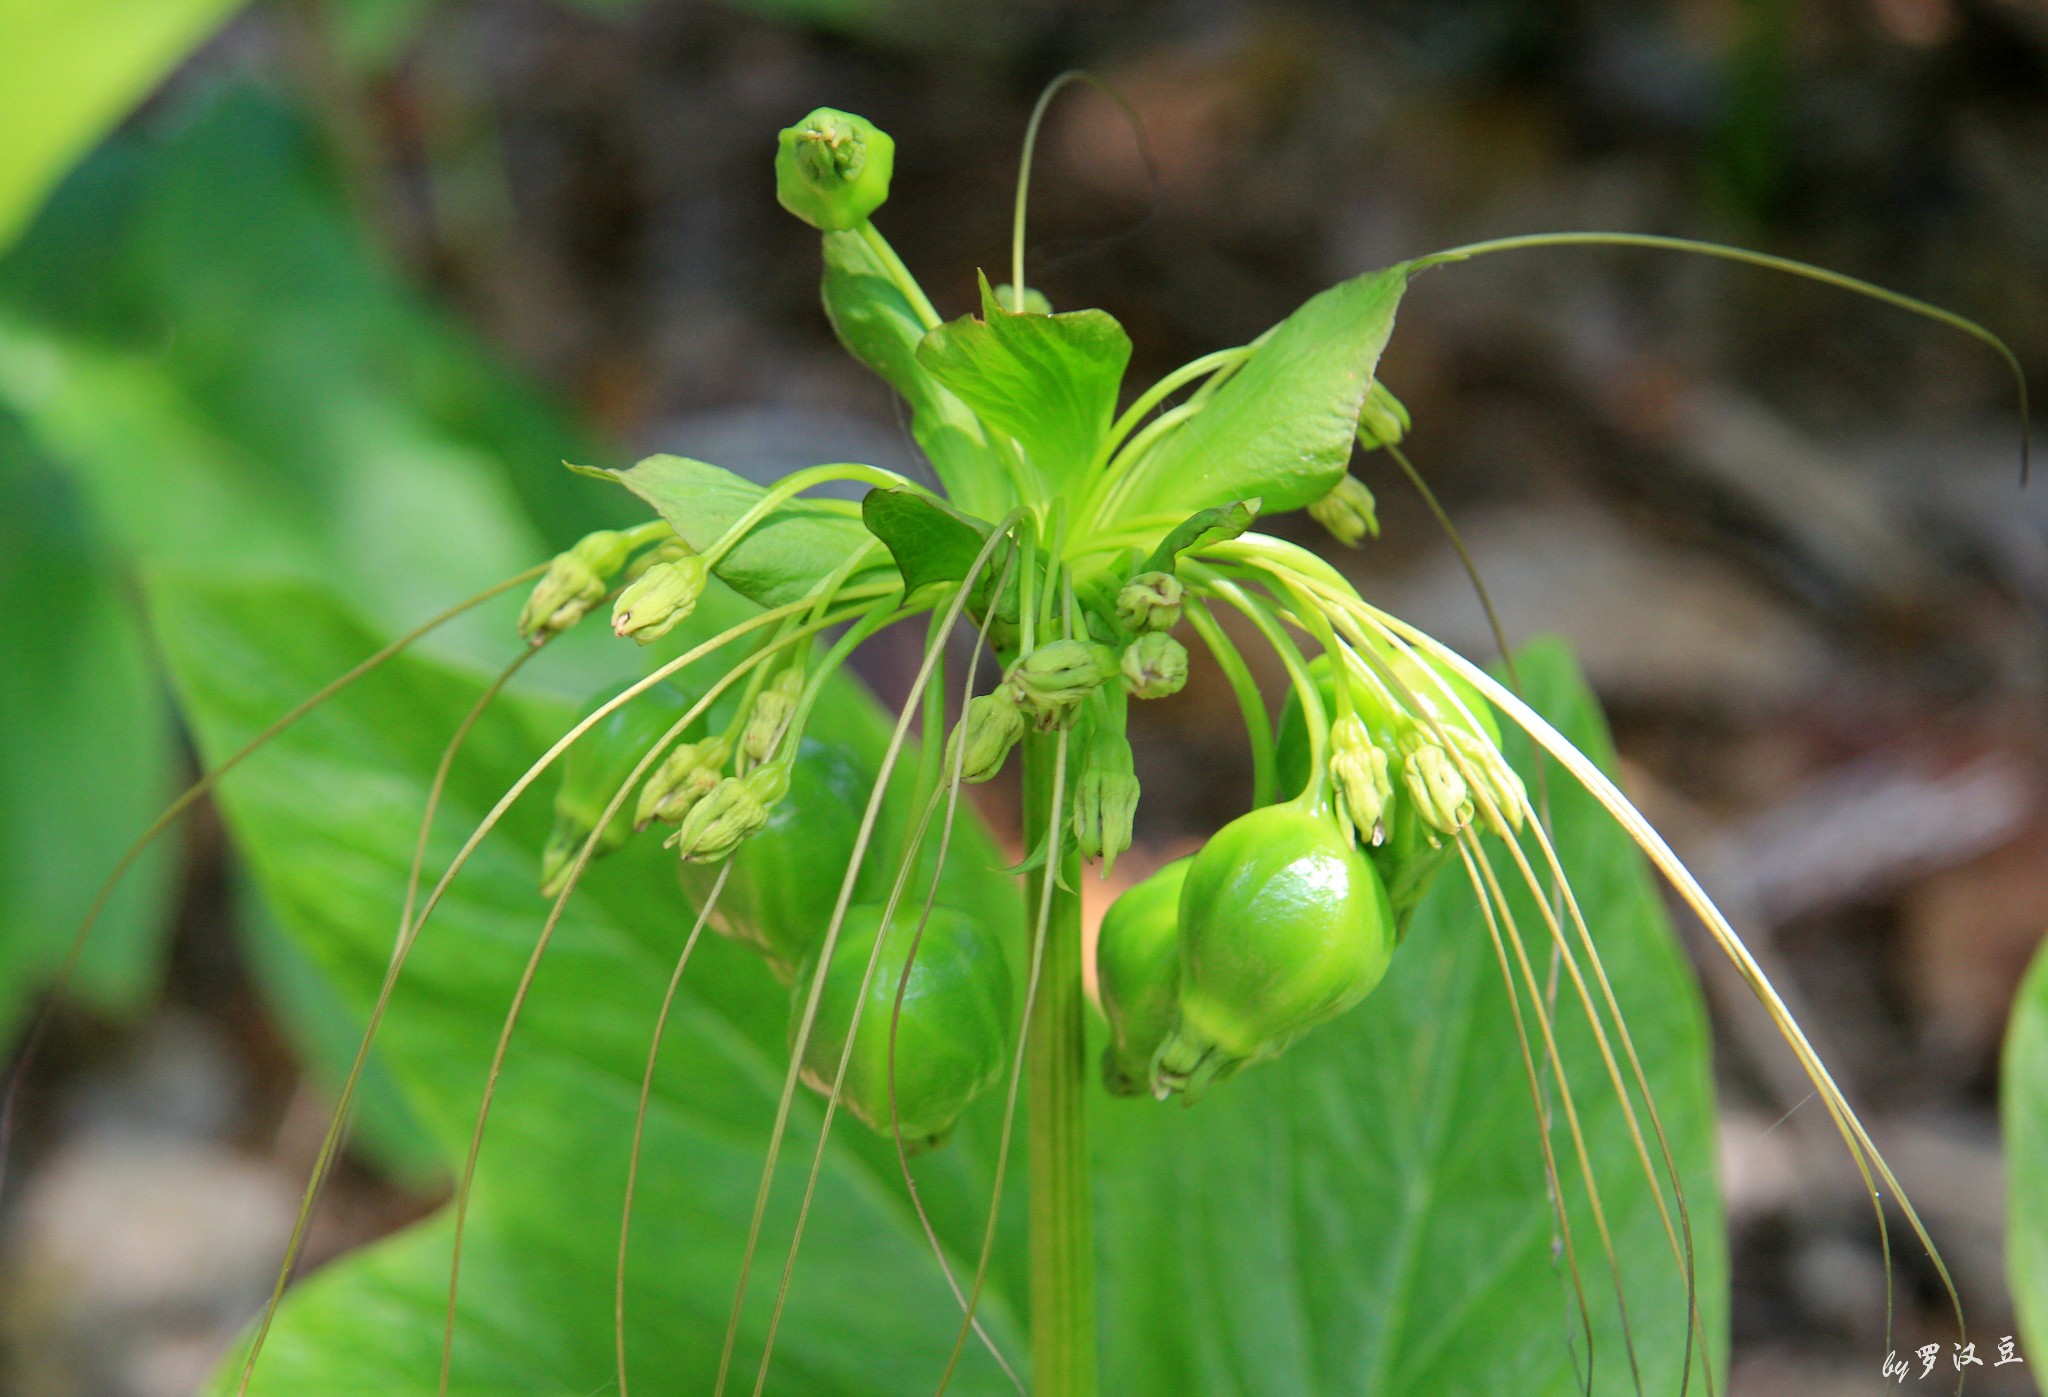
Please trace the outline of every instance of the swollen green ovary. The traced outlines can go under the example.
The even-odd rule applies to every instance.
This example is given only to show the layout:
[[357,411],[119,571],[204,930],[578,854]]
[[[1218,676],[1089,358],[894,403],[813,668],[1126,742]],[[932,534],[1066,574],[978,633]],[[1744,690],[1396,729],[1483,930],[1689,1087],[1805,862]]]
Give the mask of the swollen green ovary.
[[1383,976],[1392,949],[1385,931],[1393,921],[1380,883],[1358,857],[1317,850],[1280,865],[1258,858],[1241,863],[1215,884],[1200,886],[1189,880],[1187,915],[1201,930],[1186,942],[1180,1006],[1182,1021],[1234,1058],[1253,1060],[1274,1052],[1293,1036],[1357,1004]]

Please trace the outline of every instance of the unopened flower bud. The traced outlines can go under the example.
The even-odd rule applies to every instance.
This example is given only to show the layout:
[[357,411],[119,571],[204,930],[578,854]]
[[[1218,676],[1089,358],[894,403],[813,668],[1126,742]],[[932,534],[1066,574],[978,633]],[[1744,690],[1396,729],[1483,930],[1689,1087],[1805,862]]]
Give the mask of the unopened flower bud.
[[1183,584],[1173,573],[1151,570],[1133,576],[1120,591],[1116,600],[1117,616],[1124,626],[1135,634],[1171,630],[1180,619],[1184,594]]
[[968,783],[986,782],[999,772],[1010,750],[1021,737],[1025,728],[1024,716],[1011,699],[1000,693],[989,693],[972,698],[960,724],[955,728],[947,754],[946,772],[949,777],[958,762],[962,780]]
[[1368,449],[1399,444],[1411,426],[1408,410],[1376,379],[1370,386],[1361,409],[1357,431],[1358,441]]
[[1072,822],[1077,846],[1084,857],[1101,859],[1105,876],[1112,870],[1116,857],[1130,848],[1134,816],[1140,794],[1129,743],[1121,732],[1099,732],[1091,742],[1076,785]]
[[680,745],[672,749],[643,785],[635,810],[634,828],[644,828],[655,820],[676,824],[717,785],[731,753],[731,742],[721,735],[697,743]]
[[794,712],[805,678],[803,670],[794,664],[783,670],[756,698],[741,737],[740,750],[752,763],[764,763],[773,755]]
[[1377,537],[1379,530],[1376,514],[1376,502],[1369,488],[1354,476],[1346,474],[1331,491],[1308,506],[1308,513],[1344,546],[1356,546],[1368,534]]
[[1375,847],[1385,841],[1384,814],[1393,794],[1386,752],[1373,743],[1365,723],[1355,713],[1339,717],[1332,726],[1330,768],[1335,786],[1339,813],[1351,823],[1361,841]]
[[706,586],[708,571],[702,557],[694,554],[655,564],[621,591],[612,611],[612,626],[616,635],[646,644],[662,637],[691,615]]
[[1131,696],[1141,699],[1157,699],[1177,693],[1186,683],[1189,659],[1185,646],[1163,631],[1152,631],[1138,637],[1124,650],[1120,663],[1123,686]]
[[1491,809],[1480,806],[1489,826],[1498,834],[1521,830],[1528,804],[1525,785],[1496,747],[1482,736],[1462,726],[1450,725],[1446,729],[1475,784],[1482,788]]
[[1100,685],[1117,668],[1114,653],[1104,646],[1075,639],[1059,639],[1038,647],[1013,665],[1004,683],[1012,703],[1035,718],[1041,731],[1057,727],[1086,695]]
[[574,625],[601,600],[633,551],[630,536],[618,531],[602,530],[591,533],[555,558],[526,601],[518,621],[519,634],[535,644]]
[[1474,814],[1474,803],[1468,785],[1447,752],[1431,737],[1419,730],[1410,732],[1401,739],[1403,785],[1423,823],[1442,834],[1455,835],[1468,826]]
[[857,228],[887,199],[893,167],[894,143],[891,137],[860,116],[821,106],[795,125],[780,132],[775,166],[777,198],[784,208],[813,227],[826,231]]
[[669,842],[686,862],[714,863],[725,858],[744,840],[765,826],[773,806],[787,793],[790,778],[788,763],[769,763],[741,777],[723,779],[690,810]]

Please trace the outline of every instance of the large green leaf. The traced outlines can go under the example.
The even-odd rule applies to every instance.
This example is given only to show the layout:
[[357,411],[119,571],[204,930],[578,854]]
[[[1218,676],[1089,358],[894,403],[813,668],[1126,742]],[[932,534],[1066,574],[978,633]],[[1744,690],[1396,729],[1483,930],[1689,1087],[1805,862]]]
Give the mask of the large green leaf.
[[926,495],[906,490],[871,490],[862,500],[863,525],[887,546],[903,579],[906,596],[931,583],[963,580],[974,565],[991,530],[989,525]]
[[[1281,1059],[1218,1088],[1192,1110],[1105,1098],[1097,1109],[1107,1392],[1257,1394],[1543,1395],[1580,1393],[1565,1277],[1555,1255],[1532,1105],[1492,946],[1469,891],[1447,877],[1423,904],[1386,980],[1357,1011],[1315,1032]],[[1624,835],[1551,768],[1558,842],[1633,1031],[1685,1179],[1717,1379],[1725,1384],[1726,1255],[1713,1167],[1713,1115],[1703,1008],[1643,864]],[[1587,1032],[1565,989],[1560,1041],[1622,1264],[1645,1392],[1675,1393],[1684,1337],[1684,1292]],[[1591,754],[1612,762],[1598,714],[1559,647],[1533,647],[1519,665],[1531,702]],[[1599,1251],[1573,1170],[1565,1182],[1596,1329],[1595,1392],[1634,1392]],[[1527,935],[1544,936],[1533,903],[1521,896],[1515,908]],[[1563,1125],[1555,1133],[1562,1168],[1572,1169]]]
[[[456,1363],[459,1392],[599,1391],[611,1376],[611,1266],[632,1113],[653,1014],[690,919],[667,856],[646,838],[593,868],[544,965],[507,1067],[478,1179]],[[252,761],[221,793],[224,812],[282,924],[360,1014],[387,960],[419,809],[442,742],[481,688],[478,676],[411,658],[382,669]],[[751,953],[709,936],[684,983],[653,1101],[635,1230],[630,1341],[643,1391],[708,1391],[783,1066],[786,996]],[[892,1147],[842,1116],[819,1192],[770,1391],[786,1393],[896,1393],[936,1379],[957,1312],[902,1195]],[[397,1079],[446,1160],[465,1144],[487,1061],[511,988],[546,911],[532,884],[549,816],[544,798],[522,801],[428,925],[380,1040]],[[205,751],[218,755],[378,640],[318,592],[296,584],[212,583],[168,575],[154,587],[156,627]],[[433,1390],[450,1235],[445,1215],[321,1273],[293,1294],[259,1374],[258,1390],[287,1394]],[[565,710],[513,700],[479,724],[450,785],[430,867],[438,869],[491,801],[569,720]],[[924,1196],[957,1263],[978,1236],[997,1103],[984,1102],[949,1147],[918,1164]],[[749,1374],[820,1113],[808,1093],[799,1104],[740,1354]],[[988,841],[968,822],[949,870],[948,901],[985,908],[1018,941],[1017,901]],[[819,707],[816,722],[873,754],[882,734],[874,706],[844,682]],[[985,1317],[1015,1351],[1014,1289],[1022,1245],[1010,1228]],[[970,1353],[961,1392],[1006,1391],[987,1359]]]
[[184,55],[240,6],[243,0],[0,0],[0,250],[13,241],[65,170],[150,91]]
[[1132,344],[1120,325],[1105,312],[1093,309],[1059,314],[1015,313],[1000,304],[984,276],[981,280],[982,318],[966,316],[932,330],[917,347],[917,362],[967,403],[984,423],[1014,440],[1050,498],[1077,490],[1109,429]]
[[1268,516],[1303,507],[1330,491],[1347,469],[1358,417],[1407,282],[1406,264],[1345,281],[1307,301],[1275,329],[1199,413],[1165,435],[1140,464],[1125,499],[1129,514],[1181,513],[1257,497]]
[[2024,1339],[2023,1351],[2037,1356],[2048,1352],[2048,944],[2044,944],[2021,988],[2013,1012],[2004,1053],[2003,1108],[2007,1180],[2007,1253],[2009,1280]]
[[912,433],[953,502],[968,512],[987,519],[1000,518],[1015,501],[1015,491],[983,427],[972,410],[919,363],[916,352],[928,329],[889,277],[868,244],[853,232],[830,232],[822,237],[824,306],[842,345],[902,394],[912,409]]
[[[799,600],[858,549],[876,542],[861,521],[824,502],[793,498],[759,521],[714,569],[718,577],[746,597],[767,607]],[[701,552],[709,549],[767,493],[763,487],[719,467],[673,455],[655,455],[621,471],[581,468],[585,474],[619,482],[656,509],[683,540]],[[878,549],[876,560],[853,573],[854,579],[874,581],[894,575],[887,559]]]
[[[94,535],[74,487],[35,453],[13,416],[0,412],[0,721],[0,902],[0,1046],[10,1042],[27,997],[55,973],[104,875],[167,799],[175,764],[170,725],[143,645],[130,586]],[[169,922],[168,860],[159,852],[144,857],[110,903],[79,964],[73,990],[103,1009],[128,1008],[153,984]]]

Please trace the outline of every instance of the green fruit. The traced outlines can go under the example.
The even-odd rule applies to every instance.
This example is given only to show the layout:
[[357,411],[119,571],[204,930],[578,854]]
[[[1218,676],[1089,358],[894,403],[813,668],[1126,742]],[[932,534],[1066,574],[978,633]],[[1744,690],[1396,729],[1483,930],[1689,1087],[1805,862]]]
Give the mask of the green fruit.
[[[563,759],[563,779],[553,802],[554,822],[543,850],[541,892],[551,896],[559,891],[579,850],[638,763],[690,706],[694,699],[671,683],[658,683],[614,711],[579,738]],[[593,859],[619,848],[631,833],[635,803],[634,792],[628,792],[593,850]],[[587,706],[593,711],[628,686],[616,686],[603,691]]]
[[[861,986],[882,925],[882,905],[869,903],[849,909],[824,980],[817,1016],[800,1065],[803,1080],[820,1093],[829,1093],[839,1069],[856,1003],[864,1004],[842,1087],[841,1103],[869,1127],[887,1136],[892,1130],[890,1075],[891,1029],[899,983],[915,939],[916,953],[894,1035],[894,1115],[907,1144],[924,1149],[941,1143],[965,1108],[1004,1075],[1012,1046],[1012,989],[1008,962],[996,937],[967,914],[939,905],[932,908],[919,939],[917,908],[901,908],[892,922],[863,997]],[[815,954],[804,962],[791,991],[790,1037],[793,1046],[817,970]]]
[[[701,908],[723,867],[731,870],[708,920],[714,931],[759,950],[777,977],[786,983],[821,939],[833,913],[875,775],[849,746],[806,736],[800,742],[786,794],[771,807],[765,824],[719,863],[682,863],[681,879],[686,895]],[[884,891],[895,870],[879,840],[872,844],[856,889],[856,899]]]
[[1152,1059],[1174,1024],[1179,973],[1178,925],[1181,893],[1192,859],[1184,858],[1168,864],[1121,895],[1104,916],[1096,950],[1098,998],[1112,1037],[1102,1061],[1105,1088],[1113,1095],[1126,1096],[1148,1093]]
[[1303,1032],[1355,1005],[1378,984],[1392,956],[1394,919],[1381,878],[1328,809],[1309,809],[1292,802],[1251,811],[1222,828],[1191,861],[1180,896],[1178,1022],[1154,1060],[1154,1090],[1186,1089],[1196,1094],[1222,1074],[1276,1055]]
[[[1403,781],[1404,760],[1396,742],[1396,728],[1409,721],[1389,710],[1376,694],[1354,685],[1354,706],[1374,741],[1386,753],[1392,794],[1386,802],[1382,823],[1387,835],[1382,843],[1366,850],[1387,889],[1399,934],[1453,852],[1451,842],[1434,836],[1418,816]],[[1490,704],[1468,682],[1445,667],[1385,648],[1380,656],[1413,695],[1430,697],[1440,709],[1439,721],[1465,726],[1462,716],[1445,704],[1429,673],[1439,677],[1477,721],[1479,734],[1497,748],[1500,734]],[[1280,720],[1276,751],[1279,786],[1283,793],[1297,794],[1308,785],[1309,738],[1297,697],[1290,687]],[[1319,655],[1309,664],[1329,719],[1336,715],[1333,667],[1327,655]]]

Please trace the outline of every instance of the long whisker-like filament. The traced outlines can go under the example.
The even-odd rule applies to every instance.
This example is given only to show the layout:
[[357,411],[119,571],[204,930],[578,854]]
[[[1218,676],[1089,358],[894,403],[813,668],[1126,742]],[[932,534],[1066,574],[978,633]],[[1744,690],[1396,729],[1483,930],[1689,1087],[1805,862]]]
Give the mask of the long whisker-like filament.
[[317,708],[441,626],[547,571],[544,563],[517,574],[458,603],[403,634],[293,707],[179,794],[127,848],[104,879],[72,937],[57,972],[9,1070],[5,1092],[0,1094],[0,1191],[5,1187],[12,1122],[20,1084],[45,1035],[59,999],[71,980],[89,937],[117,887],[141,855],[180,817],[244,761]]
[[[778,1105],[743,1254],[714,1390],[715,1397],[723,1397],[737,1340],[754,1257],[757,1252],[776,1167],[801,1077],[801,1067],[822,999],[826,976],[917,704],[936,664],[936,653],[928,651],[881,759],[830,921],[819,946],[817,964],[797,1032],[791,1037],[791,1059]],[[1017,527],[1022,512],[1013,513],[989,534],[969,574],[977,577],[993,555],[999,543]],[[949,630],[966,603],[967,587],[963,584],[951,602],[946,625]],[[841,645],[849,649],[866,636],[857,628]]]
[[[1538,1012],[1538,1023],[1555,1080],[1595,1227],[1606,1263],[1612,1272],[1619,1321],[1634,1388],[1640,1394],[1642,1390],[1641,1373],[1628,1312],[1624,1281],[1583,1128],[1548,1012]],[[1541,988],[1516,925],[1510,915],[1501,923],[1525,988],[1533,1003],[1541,1003]],[[1457,837],[1476,852],[1474,862],[1496,906],[1505,909],[1507,899],[1475,834],[1468,828]]]
[[[1578,1262],[1576,1243],[1566,1207],[1551,1135],[1551,1118],[1545,1107],[1544,1088],[1528,1033],[1519,990],[1515,982],[1497,918],[1513,915],[1504,905],[1497,914],[1493,899],[1476,866],[1476,843],[1460,840],[1455,845],[1492,940],[1523,1062],[1536,1119],[1539,1144],[1545,1171],[1546,1191],[1551,1203],[1586,1349],[1587,1362],[1582,1389],[1590,1394],[1595,1348],[1590,1309],[1585,1294],[1583,1276]],[[1548,1012],[1540,998],[1531,1007],[1541,1017]]]
[[658,1059],[668,1020],[688,963],[725,887],[733,866],[728,862],[718,873],[686,939],[665,990],[653,1028],[634,1120],[620,1220],[614,1295],[614,1335],[616,1374],[619,1397],[629,1397],[626,1337],[626,1285],[630,1227],[640,1166],[645,1123]]
[[[803,636],[801,628],[739,662],[707,690],[642,757],[608,803],[580,847],[516,985],[488,1068],[469,1146],[452,1205],[454,1218],[448,1298],[444,1324],[439,1391],[445,1397],[450,1377],[464,1236],[477,1163],[497,1086],[519,1016],[565,908],[606,829],[652,767],[691,724],[706,711],[724,691]],[[875,602],[869,616],[882,617],[894,608],[892,598]]]

